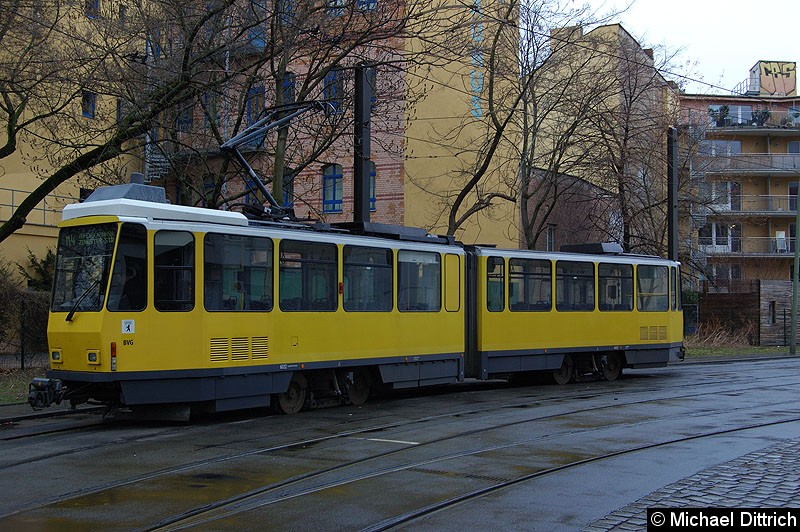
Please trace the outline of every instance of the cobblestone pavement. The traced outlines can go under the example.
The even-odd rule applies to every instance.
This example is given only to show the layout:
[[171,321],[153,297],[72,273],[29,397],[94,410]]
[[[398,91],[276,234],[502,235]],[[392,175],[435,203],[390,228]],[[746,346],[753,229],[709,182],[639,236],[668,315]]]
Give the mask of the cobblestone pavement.
[[718,507],[741,508],[800,507],[800,440],[787,440],[761,450],[747,454],[729,462],[705,470],[653,492],[635,502],[612,513],[584,528],[584,532],[647,530],[646,509],[656,507],[681,508],[699,508]]

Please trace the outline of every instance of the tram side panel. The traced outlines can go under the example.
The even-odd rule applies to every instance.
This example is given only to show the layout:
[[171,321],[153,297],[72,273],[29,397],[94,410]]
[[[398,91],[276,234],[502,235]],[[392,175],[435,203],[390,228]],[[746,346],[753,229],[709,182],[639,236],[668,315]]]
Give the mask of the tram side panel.
[[[638,272],[637,266],[616,259],[603,262],[600,258],[592,260],[560,255],[558,261],[539,254],[492,255],[488,249],[478,260],[477,279],[477,347],[474,355],[480,362],[469,366],[479,368],[478,378],[488,378],[492,375],[525,371],[558,369],[561,365],[564,354],[624,353],[627,367],[665,365],[670,356],[674,358],[680,347],[682,332],[680,313],[672,310],[662,279],[640,282],[639,292],[634,292],[634,272]],[[642,269],[642,275],[666,274],[667,266],[660,265],[654,270],[648,266]]]

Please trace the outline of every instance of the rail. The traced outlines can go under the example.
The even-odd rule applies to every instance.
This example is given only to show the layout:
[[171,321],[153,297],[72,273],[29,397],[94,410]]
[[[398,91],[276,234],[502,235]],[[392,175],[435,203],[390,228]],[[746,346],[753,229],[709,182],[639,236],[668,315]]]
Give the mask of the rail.
[[756,215],[760,213],[771,214],[786,214],[794,216],[797,204],[797,195],[747,195],[731,194],[728,198],[720,199],[707,198],[703,205],[694,209],[703,209],[703,214],[712,215],[730,213],[740,215]]
[[[61,220],[61,211],[65,205],[77,201],[76,197],[52,194],[48,194],[33,210],[27,217],[27,223],[30,224],[51,227],[56,227]],[[9,219],[23,201],[30,195],[30,191],[17,189],[0,187],[0,221],[5,221]]]
[[784,236],[778,235],[771,237],[738,237],[716,238],[700,238],[697,244],[697,250],[709,256],[715,255],[720,256],[724,255],[743,256],[757,256],[781,258],[791,258],[794,248],[794,238],[786,236],[784,231]]
[[712,173],[718,172],[731,173],[736,172],[754,174],[790,173],[800,175],[800,154],[749,154],[716,155],[700,154],[693,157],[691,170],[695,173],[701,172]]

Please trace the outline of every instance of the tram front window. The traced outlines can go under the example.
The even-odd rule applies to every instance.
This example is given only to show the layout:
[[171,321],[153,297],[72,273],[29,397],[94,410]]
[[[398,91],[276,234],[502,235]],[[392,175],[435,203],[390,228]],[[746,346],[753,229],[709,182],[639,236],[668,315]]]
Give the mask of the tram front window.
[[87,226],[62,228],[59,235],[51,308],[52,312],[69,312],[68,319],[76,312],[95,311],[101,310],[106,293],[117,229],[117,225],[112,223]]

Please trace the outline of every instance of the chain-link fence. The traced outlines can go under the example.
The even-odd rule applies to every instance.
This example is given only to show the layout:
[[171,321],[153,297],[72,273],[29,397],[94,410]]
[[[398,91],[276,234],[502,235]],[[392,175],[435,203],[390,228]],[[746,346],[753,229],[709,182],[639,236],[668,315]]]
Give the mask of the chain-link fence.
[[48,349],[46,333],[50,295],[46,292],[31,290],[15,283],[8,278],[0,278],[0,369],[43,367],[48,364]]

